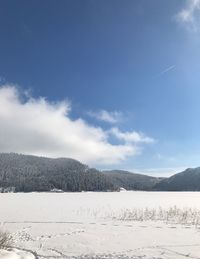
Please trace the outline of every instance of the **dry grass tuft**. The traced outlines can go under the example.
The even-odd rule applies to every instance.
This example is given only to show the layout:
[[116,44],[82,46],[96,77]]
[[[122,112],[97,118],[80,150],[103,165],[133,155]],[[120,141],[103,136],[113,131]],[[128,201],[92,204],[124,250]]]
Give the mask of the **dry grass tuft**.
[[7,232],[0,230],[0,249],[5,249],[11,247],[11,246],[13,242],[12,236]]
[[161,221],[167,223],[173,223],[177,224],[190,225],[199,226],[200,224],[200,210],[196,209],[188,208],[179,208],[175,206],[167,209],[161,208],[153,209],[149,208],[139,209],[135,208],[131,209],[126,209],[122,210],[116,214],[111,214],[109,218],[111,218],[115,220],[128,221]]

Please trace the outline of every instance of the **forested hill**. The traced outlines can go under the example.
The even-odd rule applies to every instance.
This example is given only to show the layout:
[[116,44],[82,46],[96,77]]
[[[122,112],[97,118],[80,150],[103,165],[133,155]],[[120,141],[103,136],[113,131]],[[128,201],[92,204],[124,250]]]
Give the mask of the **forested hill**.
[[120,170],[104,171],[100,171],[83,164],[76,160],[67,158],[60,158],[56,159],[9,153],[0,153],[0,192],[7,190],[19,192],[46,191],[59,190],[72,192],[77,191],[116,191],[122,188],[129,190],[140,190],[171,191],[200,191],[200,168],[188,169],[183,172],[174,175],[168,178],[160,178],[143,175]]
[[127,190],[152,190],[156,184],[157,184],[164,179],[162,178],[153,177],[141,174],[132,173],[127,171],[119,170],[113,170],[109,171],[103,171],[104,174],[111,180],[114,185],[119,186],[126,189]]
[[189,168],[168,178],[165,179],[159,183],[154,186],[154,189],[160,191],[200,191],[200,167],[196,167],[198,168]]
[[160,180],[157,178],[121,171],[101,172],[85,165],[76,160],[67,158],[61,158],[55,159],[10,153],[11,154],[1,153],[0,156],[0,188],[6,188],[15,187],[15,191],[20,192],[45,191],[49,191],[53,189],[59,189],[65,191],[115,191],[122,187],[128,190],[150,190]]
[[45,191],[49,191],[56,188],[65,191],[96,191],[115,190],[116,188],[112,182],[104,175],[96,169],[89,168],[89,167],[73,159],[65,158],[61,158],[55,159],[26,155],[22,155],[16,154],[10,153],[12,154],[0,154],[0,187],[6,188],[7,187],[15,187],[15,191],[20,192]]

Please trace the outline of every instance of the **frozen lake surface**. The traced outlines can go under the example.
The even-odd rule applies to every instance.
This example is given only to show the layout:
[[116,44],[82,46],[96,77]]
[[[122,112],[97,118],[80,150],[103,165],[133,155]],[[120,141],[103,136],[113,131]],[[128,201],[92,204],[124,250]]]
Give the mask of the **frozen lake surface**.
[[15,241],[15,247],[29,250],[37,254],[38,258],[136,258],[154,259],[179,258],[200,258],[200,193],[196,192],[131,192],[103,193],[83,192],[81,193],[14,193],[0,194],[0,220],[2,227],[12,233]]

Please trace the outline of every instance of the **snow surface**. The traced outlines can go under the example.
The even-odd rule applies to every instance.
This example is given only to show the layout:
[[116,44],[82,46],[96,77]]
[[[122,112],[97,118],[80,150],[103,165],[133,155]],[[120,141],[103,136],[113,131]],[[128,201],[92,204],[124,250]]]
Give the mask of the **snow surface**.
[[123,259],[127,258],[140,259],[163,259],[200,258],[200,223],[196,224],[183,224],[183,223],[158,220],[120,220],[119,216],[123,212],[131,213],[138,209],[158,210],[167,211],[175,206],[183,212],[183,215],[187,217],[187,210],[191,208],[197,211],[197,216],[200,209],[200,193],[196,192],[135,192],[101,193],[84,192],[80,193],[20,193],[0,194],[0,220],[2,228],[12,233],[15,243],[14,245],[15,249],[11,251],[0,251],[0,259],[65,258],[111,258]]
[[9,251],[5,250],[1,249],[3,250],[0,250],[0,258],[3,259],[35,259],[35,256],[33,254],[26,251],[19,250],[17,249],[13,249]]

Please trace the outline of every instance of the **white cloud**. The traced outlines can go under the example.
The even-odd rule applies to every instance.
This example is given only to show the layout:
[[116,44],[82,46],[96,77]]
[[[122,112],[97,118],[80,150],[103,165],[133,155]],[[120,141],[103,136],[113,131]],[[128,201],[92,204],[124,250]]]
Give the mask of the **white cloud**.
[[199,30],[200,22],[200,0],[187,0],[186,2],[186,6],[181,10],[180,11],[176,16],[177,21],[183,25],[189,30],[193,31],[197,31]]
[[98,120],[106,122],[113,124],[120,122],[122,119],[122,113],[117,111],[109,112],[105,110],[100,110],[102,111],[94,112],[92,111],[88,112],[88,115],[92,117],[97,119]]
[[127,159],[130,156],[136,155],[138,151],[138,145],[134,144],[145,143],[149,143],[153,139],[143,136],[136,132],[127,132],[123,133],[118,130],[112,130],[116,136],[122,140],[122,144],[116,145],[110,143],[109,138],[110,132],[105,131],[101,128],[90,125],[82,119],[72,120],[69,115],[70,115],[71,104],[67,101],[52,103],[43,98],[34,99],[30,96],[26,96],[25,98],[21,98],[20,92],[16,87],[7,85],[0,88],[0,152],[13,152],[38,155],[53,157],[71,157],[86,163],[97,165],[116,164]]
[[109,130],[110,135],[111,134],[118,139],[124,141],[126,143],[153,143],[155,141],[154,139],[144,135],[144,134],[139,132],[139,133],[135,131],[131,132],[122,132],[117,128],[113,128]]

